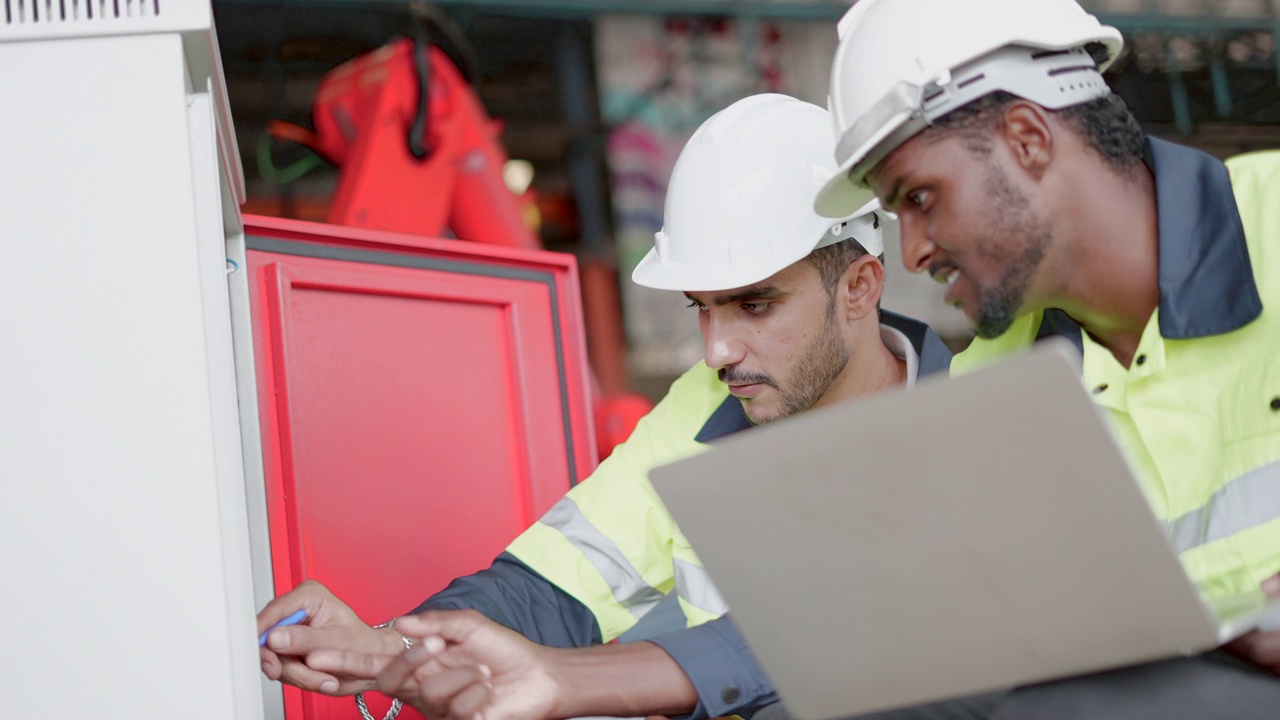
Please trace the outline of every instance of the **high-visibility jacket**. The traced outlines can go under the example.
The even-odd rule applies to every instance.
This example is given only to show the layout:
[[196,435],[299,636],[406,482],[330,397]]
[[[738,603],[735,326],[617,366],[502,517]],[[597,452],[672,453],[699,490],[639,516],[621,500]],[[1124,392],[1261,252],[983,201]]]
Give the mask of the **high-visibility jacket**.
[[689,627],[721,616],[727,609],[690,545],[647,481],[651,468],[704,451],[712,439],[748,426],[738,400],[729,396],[726,385],[702,363],[674,382],[669,395],[642,420],[626,443],[618,448],[589,479],[569,492],[550,512],[509,546],[508,551],[589,606],[597,618],[605,643],[624,634],[673,593]]
[[[657,497],[647,478],[651,468],[705,451],[715,439],[750,427],[740,405],[714,371],[701,363],[676,380],[665,397],[587,480],[575,487],[537,523],[518,537],[488,570],[458,580],[418,608],[473,608],[539,642],[560,647],[645,639],[658,643],[679,663],[698,691],[699,703],[692,717],[720,716],[753,709],[776,700],[773,689],[725,614],[727,609],[689,543]],[[900,332],[918,355],[918,375],[947,370],[951,353],[925,324],[883,311],[882,324]]]
[[960,373],[1026,346],[1047,334],[1065,334],[1082,349],[1084,382],[1108,417],[1114,434],[1192,580],[1211,596],[1256,590],[1261,580],[1280,572],[1280,151],[1244,155],[1223,163],[1203,153],[1150,138],[1146,159],[1155,179],[1159,234],[1159,305],[1144,330],[1130,368],[1124,368],[1061,311],[1047,310],[1022,317],[1000,338],[976,341],[955,359],[952,370]]

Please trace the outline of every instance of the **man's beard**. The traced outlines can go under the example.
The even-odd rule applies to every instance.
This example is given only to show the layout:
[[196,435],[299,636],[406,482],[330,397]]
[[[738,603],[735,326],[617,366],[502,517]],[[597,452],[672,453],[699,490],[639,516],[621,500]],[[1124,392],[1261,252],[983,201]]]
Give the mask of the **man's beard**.
[[[986,179],[986,189],[995,200],[994,206],[1000,209],[993,217],[993,232],[975,240],[976,254],[993,265],[1005,265],[1004,269],[994,286],[977,288],[977,307],[974,313],[973,324],[976,335],[983,338],[993,338],[1002,335],[1017,318],[1033,275],[1043,261],[1046,250],[1052,239],[1052,232],[1047,223],[1033,213],[1026,195],[1010,185],[1006,176],[997,166],[992,165]],[[1011,255],[1004,247],[1021,240],[1023,248]]]
[[762,418],[753,418],[746,409],[750,400],[743,400],[743,411],[746,418],[753,426],[781,419],[804,411],[810,408],[822,398],[848,365],[851,353],[845,341],[837,330],[833,295],[829,303],[822,331],[804,351],[785,387],[778,384],[772,377],[762,374],[735,374],[727,369],[722,369],[719,374],[721,380],[737,383],[761,383],[774,387],[780,395],[780,407],[776,414]]

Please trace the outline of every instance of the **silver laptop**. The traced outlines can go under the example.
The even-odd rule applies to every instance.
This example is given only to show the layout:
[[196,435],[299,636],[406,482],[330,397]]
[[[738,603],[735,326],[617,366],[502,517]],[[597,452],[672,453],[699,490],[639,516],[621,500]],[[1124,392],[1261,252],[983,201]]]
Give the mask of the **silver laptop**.
[[793,715],[803,720],[825,720],[1099,670],[1211,648],[1264,622],[1271,624],[1277,608],[1267,606],[1262,591],[1207,607],[1187,577],[1080,380],[1078,361],[1066,342],[1048,342],[1014,359],[956,379],[922,381],[913,391],[898,390],[808,413],[732,437],[707,453],[651,471],[654,486],[702,559],[751,647]]

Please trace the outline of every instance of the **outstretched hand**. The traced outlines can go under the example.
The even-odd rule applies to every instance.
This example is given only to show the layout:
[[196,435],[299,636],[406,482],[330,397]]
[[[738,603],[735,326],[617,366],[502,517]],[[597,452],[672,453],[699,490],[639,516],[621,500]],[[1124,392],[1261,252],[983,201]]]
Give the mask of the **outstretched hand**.
[[359,677],[376,675],[378,690],[401,700],[433,720],[554,720],[562,693],[551,664],[551,651],[495,623],[473,610],[433,611],[397,619],[397,629],[407,636],[420,638],[413,648],[393,657],[378,653],[330,650],[314,652],[308,659],[312,669],[338,676]]
[[302,624],[274,629],[268,634],[266,646],[259,650],[263,671],[269,678],[305,689],[330,695],[348,695],[376,688],[376,674],[329,672],[318,669],[310,662],[313,654],[320,651],[337,651],[365,653],[393,658],[404,649],[399,634],[392,630],[378,630],[367,625],[345,604],[320,583],[309,580],[267,604],[257,616],[258,632],[262,633],[277,622],[300,609],[307,610],[307,618]]

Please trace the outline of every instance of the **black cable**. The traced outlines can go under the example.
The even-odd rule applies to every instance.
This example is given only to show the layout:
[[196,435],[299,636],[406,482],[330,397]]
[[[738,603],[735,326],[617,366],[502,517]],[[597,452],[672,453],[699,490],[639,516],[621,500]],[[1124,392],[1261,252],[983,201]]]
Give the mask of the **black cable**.
[[430,67],[429,58],[431,44],[430,33],[427,23],[429,12],[424,3],[414,1],[410,3],[411,26],[410,31],[413,42],[414,64],[418,95],[414,117],[408,132],[408,146],[411,154],[418,159],[424,159],[430,155],[433,149],[429,145],[429,136]]

